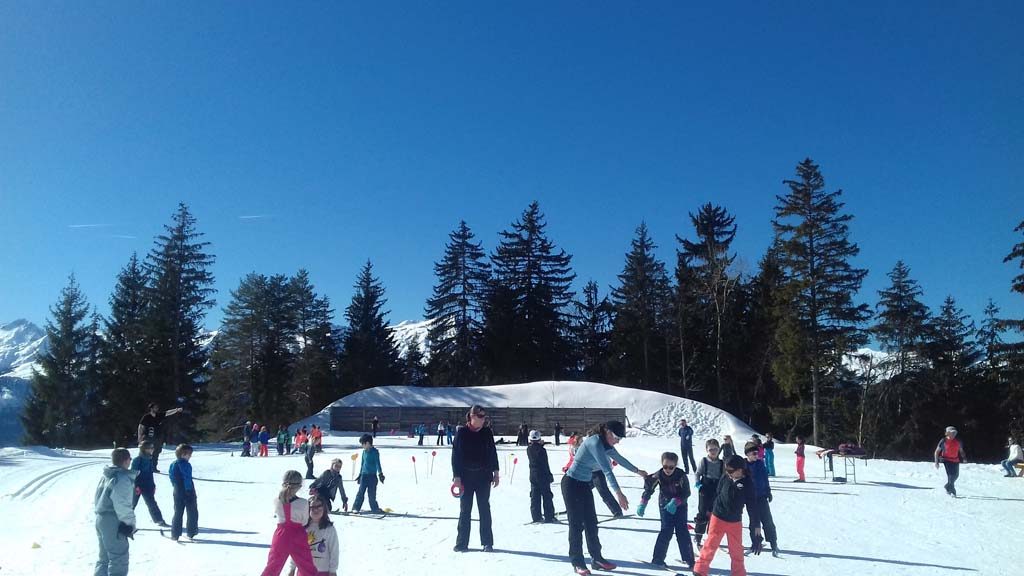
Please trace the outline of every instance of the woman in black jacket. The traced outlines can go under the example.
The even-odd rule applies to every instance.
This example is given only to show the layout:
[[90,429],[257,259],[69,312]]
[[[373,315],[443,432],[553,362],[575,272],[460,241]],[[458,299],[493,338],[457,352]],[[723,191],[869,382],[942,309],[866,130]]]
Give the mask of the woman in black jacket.
[[480,539],[485,553],[493,550],[492,522],[489,501],[490,489],[499,485],[500,477],[498,459],[492,430],[487,424],[485,408],[475,404],[467,413],[465,426],[459,428],[452,450],[453,488],[460,492],[460,514],[456,544],[453,550],[464,553],[468,548],[473,500],[476,496],[480,525]]

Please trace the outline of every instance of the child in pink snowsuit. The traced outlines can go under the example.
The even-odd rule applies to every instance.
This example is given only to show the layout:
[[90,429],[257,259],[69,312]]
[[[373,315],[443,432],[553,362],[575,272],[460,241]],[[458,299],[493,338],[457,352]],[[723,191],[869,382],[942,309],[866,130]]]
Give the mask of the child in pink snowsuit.
[[309,501],[296,497],[303,483],[302,473],[290,469],[285,475],[279,497],[275,500],[278,523],[274,533],[266,567],[261,576],[279,576],[290,555],[298,569],[299,576],[317,576],[318,572],[314,564],[307,537],[305,526],[309,519]]

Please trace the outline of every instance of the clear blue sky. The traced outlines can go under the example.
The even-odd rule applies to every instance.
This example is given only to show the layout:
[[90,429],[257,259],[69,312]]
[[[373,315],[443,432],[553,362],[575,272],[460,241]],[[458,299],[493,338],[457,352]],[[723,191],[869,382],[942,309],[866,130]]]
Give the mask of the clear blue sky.
[[871,270],[860,298],[873,306],[897,258],[907,261],[933,309],[950,293],[976,318],[990,296],[1011,316],[1024,318],[1024,299],[1008,291],[1015,268],[1000,261],[1021,237],[1011,231],[1024,217],[1024,2],[905,2],[862,6],[856,3],[532,2],[13,2],[0,4],[0,322],[24,317],[41,324],[70,272],[75,272],[88,297],[104,314],[116,274],[134,250],[144,255],[181,200],[191,206],[216,258],[218,305],[207,320],[215,328],[231,290],[247,272],[292,273],[303,266],[340,313],[349,302],[358,267],[369,257],[388,290],[392,321],[420,318],[447,234],[464,218],[490,251],[504,228],[535,198],[547,215],[551,239],[570,253],[581,284],[592,277],[606,290],[620,270],[636,225],[646,221],[664,259],[674,263],[675,234],[691,235],[687,213],[712,200],[737,216],[736,250],[751,272],[770,241],[772,209],[796,163],[809,156],[821,165],[829,189],[843,188],[861,265]]

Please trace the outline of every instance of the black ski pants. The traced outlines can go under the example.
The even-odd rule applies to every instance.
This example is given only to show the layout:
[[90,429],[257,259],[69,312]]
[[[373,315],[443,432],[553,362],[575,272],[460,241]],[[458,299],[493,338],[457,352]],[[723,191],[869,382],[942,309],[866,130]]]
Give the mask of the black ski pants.
[[140,491],[133,494],[133,499],[132,506],[134,511],[140,498],[144,499],[153,522],[157,524],[164,523],[162,513],[155,499],[155,487],[150,488],[142,488]]
[[586,567],[582,549],[584,534],[586,538],[588,551],[593,559],[603,559],[599,537],[597,519],[592,489],[592,483],[579,481],[565,474],[562,479],[561,486],[563,498],[566,508],[568,525],[569,559],[574,567]]
[[599,470],[593,473],[592,480],[592,484],[597,490],[603,501],[613,516],[621,515],[623,512],[616,499],[609,489],[604,474]]
[[[539,483],[531,482],[531,489],[530,496],[531,500],[530,509],[533,522],[553,521],[555,516],[552,491],[549,482]],[[542,505],[543,503],[543,516],[541,515]]]
[[674,534],[676,538],[681,559],[685,564],[692,565],[695,561],[691,540],[687,525],[687,509],[685,505],[672,514],[663,509],[660,510],[661,528],[656,541],[652,559],[654,563],[665,563],[669,545]]
[[463,490],[460,500],[460,514],[458,523],[456,545],[460,547],[468,547],[471,527],[472,510],[474,498],[476,499],[479,518],[480,542],[482,546],[493,546],[492,518],[489,500],[493,472],[481,469],[476,470],[466,469],[460,478],[463,485]]
[[944,487],[948,493],[955,496],[956,492],[955,483],[959,475],[959,463],[955,462],[943,462],[943,463],[947,477],[947,482]]
[[173,538],[178,538],[182,533],[183,516],[187,510],[188,516],[187,523],[185,527],[185,532],[190,538],[195,536],[198,532],[198,514],[196,492],[175,489],[173,494],[174,504],[174,513],[172,521],[171,533]]
[[707,533],[712,510],[716,497],[718,484],[719,480],[704,478],[698,494],[698,508],[697,513],[694,519],[694,533],[699,536]]
[[[771,544],[773,549],[777,549],[777,534],[770,507],[767,496],[758,496],[755,505],[757,509],[764,540]],[[751,522],[749,528],[749,534],[752,542],[753,542],[757,525]]]
[[438,431],[436,443],[437,446],[444,446],[445,433],[442,429],[442,431]]
[[697,466],[694,459],[692,443],[681,443],[681,460],[684,466],[684,471],[689,475],[691,470],[696,471]]

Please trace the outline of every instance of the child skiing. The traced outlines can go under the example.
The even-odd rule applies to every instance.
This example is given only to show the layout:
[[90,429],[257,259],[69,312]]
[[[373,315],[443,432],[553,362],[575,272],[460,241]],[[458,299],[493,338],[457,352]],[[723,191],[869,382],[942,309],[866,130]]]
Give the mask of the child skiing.
[[132,460],[129,451],[123,448],[117,448],[111,452],[111,465],[106,466],[96,489],[94,498],[95,526],[99,547],[99,555],[95,567],[94,575],[111,576],[123,576],[128,574],[129,562],[129,538],[134,538],[136,519],[130,503],[136,473],[129,469]]
[[703,535],[707,533],[708,525],[717,492],[719,482],[724,475],[724,461],[719,458],[720,447],[717,439],[709,439],[706,443],[707,456],[703,457],[697,467],[695,475],[695,486],[698,491],[698,509],[695,519],[694,530],[697,547],[700,548]]
[[262,426],[259,433],[258,437],[259,445],[259,457],[268,457],[269,453],[268,451],[269,441],[270,436],[266,426]]
[[661,527],[654,548],[651,564],[667,569],[666,556],[673,533],[675,534],[682,561],[692,570],[695,561],[687,523],[687,500],[691,493],[688,479],[684,471],[678,468],[678,456],[671,452],[664,452],[661,457],[662,469],[645,478],[645,488],[641,498],[641,503],[637,509],[637,515],[643,517],[649,500],[654,491],[655,487],[659,488],[658,507],[660,511]]
[[[745,475],[746,467],[744,458],[734,455],[725,462],[725,476],[718,484],[718,490],[713,507],[708,536],[693,570],[694,576],[708,576],[711,563],[724,536],[728,538],[728,550],[731,560],[731,576],[746,576],[742,531],[742,512],[745,504],[751,517],[751,525],[755,525],[756,513],[752,505],[753,489]],[[760,549],[755,548],[755,553],[759,553]]]
[[192,468],[189,461],[194,449],[188,444],[180,444],[175,451],[176,460],[169,469],[169,476],[173,489],[174,511],[171,529],[171,538],[176,541],[181,537],[183,516],[187,510],[188,516],[186,527],[186,535],[188,540],[192,540],[198,532],[198,522],[197,499],[192,477]]
[[[544,522],[551,523],[555,522],[555,513],[551,485],[553,481],[553,476],[550,470],[547,453],[539,431],[533,429],[529,435],[530,444],[527,450],[527,454],[529,462],[531,491],[530,496],[530,508],[532,521],[536,523]],[[543,502],[543,517],[541,514]]]
[[956,428],[952,426],[948,426],[945,431],[945,437],[939,442],[935,452],[935,468],[938,469],[940,460],[945,468],[947,479],[945,487],[947,494],[956,497],[956,492],[955,483],[959,474],[959,464],[965,460],[965,453],[962,444],[957,438],[958,433]]
[[353,512],[357,513],[361,511],[364,495],[368,495],[371,513],[378,514],[382,512],[376,499],[377,482],[384,483],[385,477],[381,469],[379,452],[373,445],[373,437],[369,434],[363,434],[359,440],[363,450],[361,458],[361,468],[358,478],[359,486],[353,507]]
[[309,502],[296,496],[302,485],[302,476],[298,471],[290,470],[285,473],[279,494],[275,501],[275,512],[278,522],[273,537],[266,566],[261,576],[279,576],[283,567],[290,556],[297,566],[299,576],[317,576],[318,571],[313,562],[305,527],[309,517]]
[[[317,494],[309,497],[309,519],[306,525],[307,540],[313,562],[317,570],[316,576],[337,576],[340,559],[340,550],[337,532],[330,519],[327,511],[330,507],[329,503],[323,501]],[[297,569],[294,560],[291,560],[288,576],[294,576]]]
[[311,494],[318,494],[321,499],[327,506],[327,513],[330,513],[335,496],[339,491],[341,496],[343,511],[348,511],[348,499],[343,486],[342,478],[340,473],[343,463],[341,459],[336,458],[331,461],[331,467],[323,472],[321,476],[310,486],[310,490]]
[[289,433],[286,427],[281,425],[276,435],[276,448],[279,456],[285,454],[288,446]]
[[[747,467],[755,496],[754,505],[756,513],[751,512],[752,517],[749,530],[753,549],[757,550],[762,542],[761,535],[763,529],[764,538],[768,541],[772,549],[772,555],[778,557],[777,535],[769,503],[773,500],[764,460],[758,459],[758,446],[756,442],[748,442],[744,448],[747,459]],[[752,518],[757,517],[757,522]]]
[[798,478],[794,482],[800,483],[806,481],[804,472],[805,458],[805,444],[803,436],[796,436],[797,443],[797,447],[795,451],[796,459],[796,467]]
[[764,444],[764,455],[765,465],[767,469],[768,476],[772,477],[776,476],[774,462],[774,446],[775,448],[772,432],[767,432],[766,436],[766,440]]
[[135,509],[140,498],[144,499],[153,522],[161,527],[168,527],[163,518],[162,513],[155,499],[155,484],[153,476],[153,469],[152,456],[154,449],[153,441],[145,440],[140,446],[139,455],[131,463],[131,470],[135,471],[137,475],[135,479],[134,493],[132,501],[132,509]]

